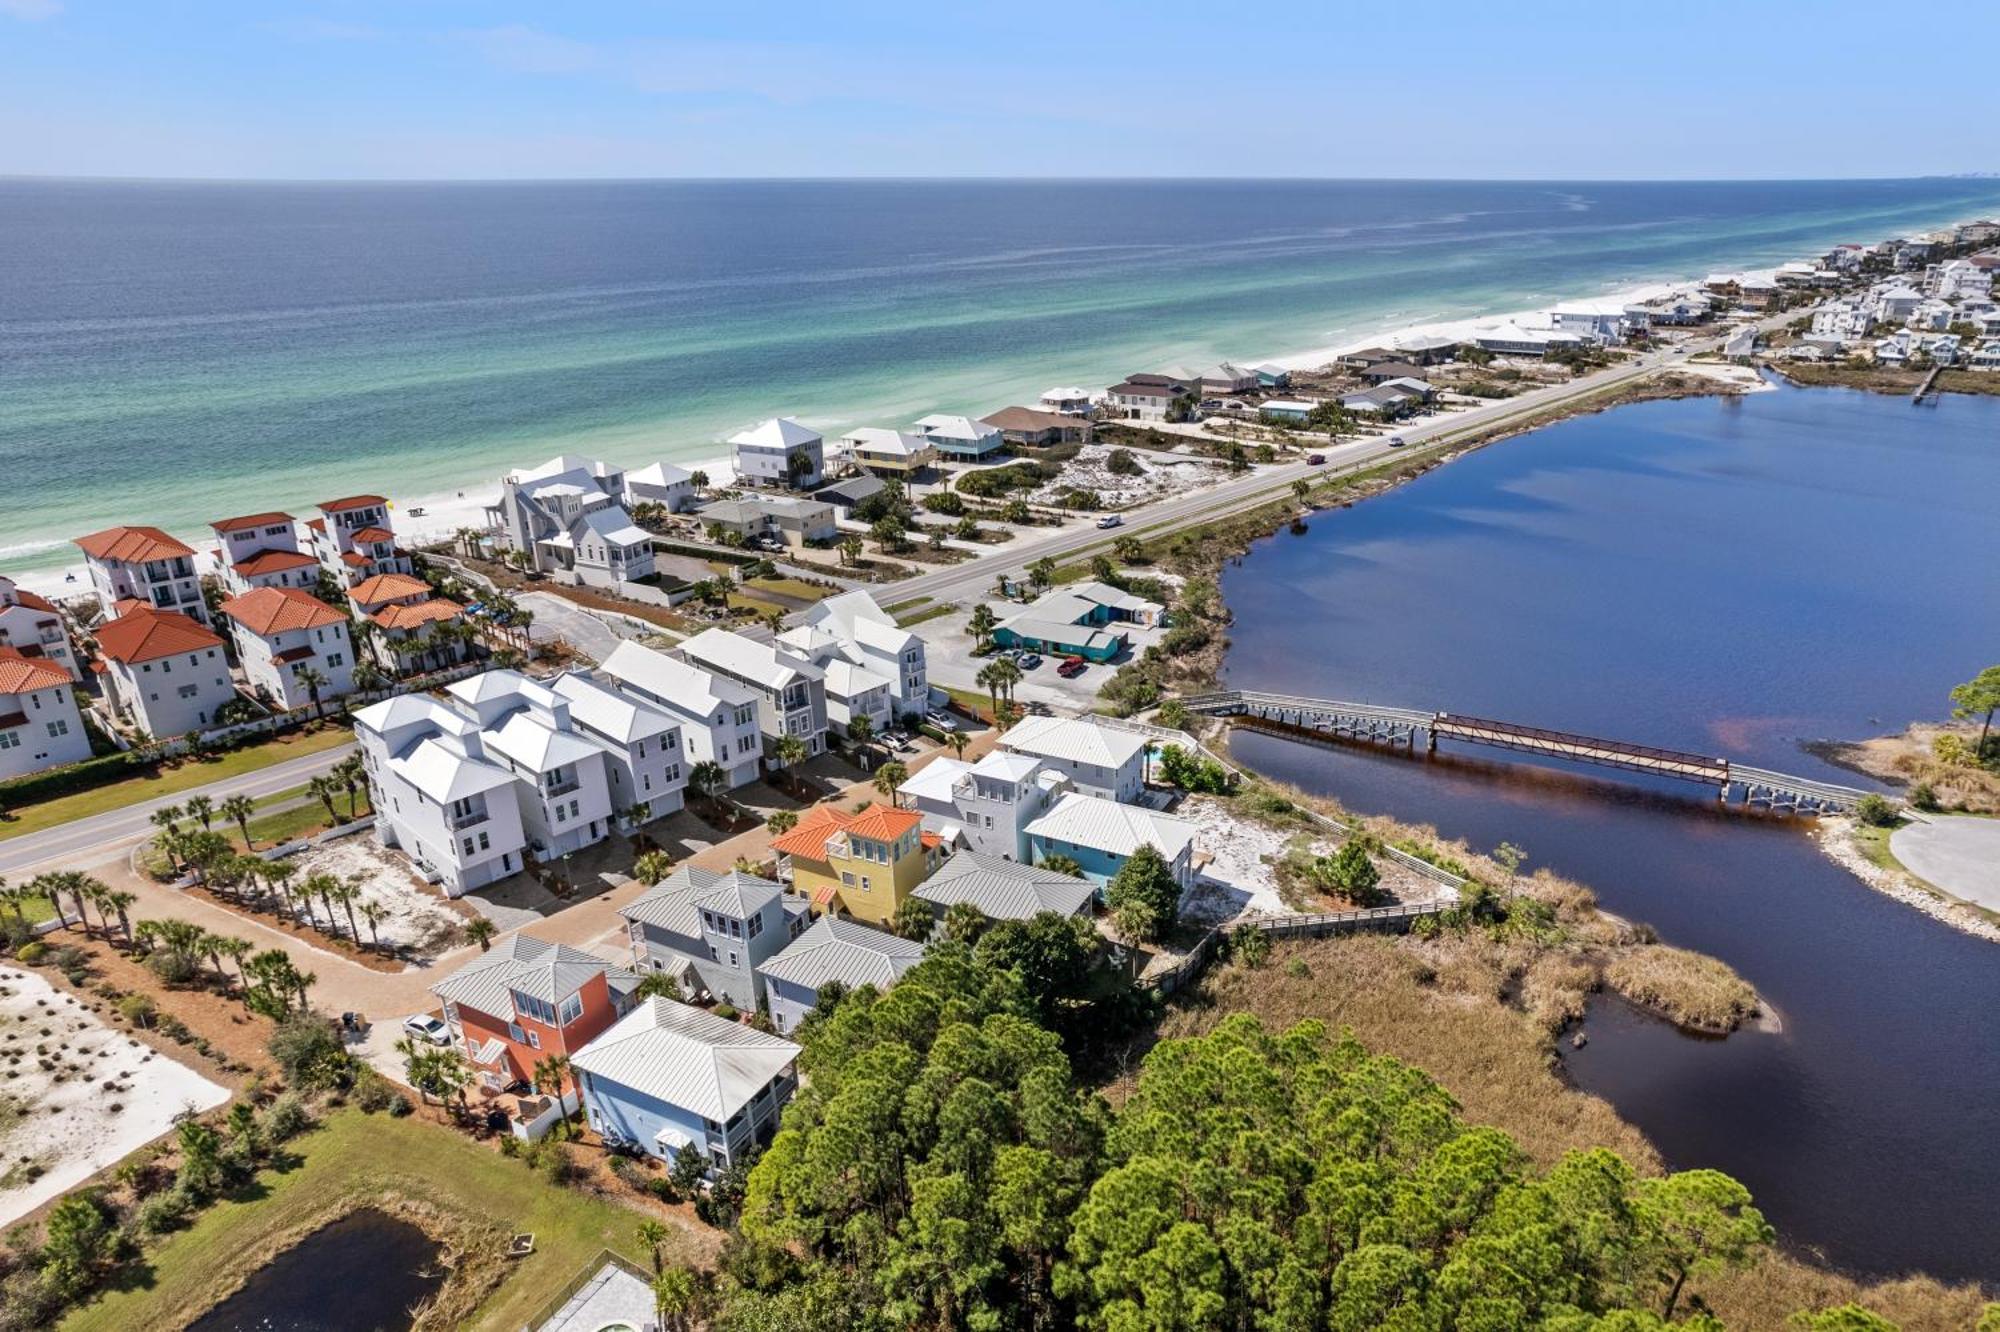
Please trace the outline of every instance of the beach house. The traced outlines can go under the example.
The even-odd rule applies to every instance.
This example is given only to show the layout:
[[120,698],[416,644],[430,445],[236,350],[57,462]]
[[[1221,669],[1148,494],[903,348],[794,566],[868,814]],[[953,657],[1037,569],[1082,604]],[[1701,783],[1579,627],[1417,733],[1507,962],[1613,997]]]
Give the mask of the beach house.
[[66,625],[56,605],[38,594],[19,588],[12,579],[0,575],[0,647],[11,648],[23,657],[43,659],[55,663],[73,679],[82,679],[79,659],[70,641]]
[[625,921],[636,970],[668,975],[678,983],[684,998],[723,1001],[745,1011],[757,1011],[766,997],[755,970],[781,952],[811,921],[805,900],[787,895],[782,884],[737,870],[718,872],[687,865],[618,910]]
[[[632,1008],[637,976],[580,950],[518,932],[508,936],[430,988],[443,1004],[444,1020],[481,1086],[495,1092],[534,1082],[538,1065],[554,1056],[573,1056]],[[574,1076],[564,1079],[566,1094]]]
[[818,484],[825,477],[824,437],[792,418],[773,418],[729,438],[733,468],[743,484],[806,490]]
[[1059,413],[1018,406],[1009,406],[982,418],[981,423],[999,430],[1004,443],[1013,448],[1044,448],[1073,443],[1088,443],[1093,437],[1093,426],[1088,417],[1075,413]]
[[619,643],[599,667],[598,675],[614,680],[620,690],[656,705],[681,723],[683,752],[692,776],[695,765],[712,764],[722,773],[722,789],[735,789],[758,778],[763,748],[759,693],[715,673],[630,640]]
[[634,508],[645,503],[659,504],[670,513],[680,513],[692,509],[698,501],[693,473],[663,461],[656,462],[624,474],[625,497],[629,506]]
[[1175,404],[1190,394],[1195,386],[1188,381],[1160,374],[1142,373],[1129,376],[1126,380],[1109,388],[1105,395],[1106,407],[1112,416],[1151,421],[1166,421],[1174,414]]
[[1053,387],[1043,392],[1038,399],[1038,406],[1044,412],[1070,416],[1088,417],[1092,412],[1091,397],[1086,390],[1073,385]]
[[217,726],[217,710],[239,696],[231,677],[222,639],[193,617],[131,602],[117,618],[97,627],[101,674],[114,707],[127,721],[156,739],[166,739]]
[[954,855],[915,891],[918,898],[931,904],[940,917],[952,906],[968,903],[989,920],[1027,920],[1046,911],[1066,916],[1088,915],[1095,904],[1097,888],[1093,882],[1031,864],[968,851]]
[[407,574],[391,573],[372,576],[348,590],[348,599],[355,612],[375,625],[370,651],[383,667],[399,674],[412,669],[434,669],[466,659],[476,650],[472,639],[439,631],[441,626],[462,620],[466,608],[436,595],[425,581]]
[[218,540],[216,555],[225,584],[232,593],[241,594],[263,587],[292,588],[310,591],[316,587],[320,568],[319,559],[300,548],[297,525],[291,514],[273,511],[224,519],[210,525]]
[[1143,789],[1148,741],[1141,735],[1091,720],[1032,715],[1023,719],[1000,738],[1005,750],[1037,759],[1050,771],[1062,774],[1077,791],[1120,802],[1137,800]]
[[925,640],[909,630],[900,627],[868,591],[856,589],[821,600],[800,613],[804,625],[834,637],[846,659],[871,668],[890,679],[892,708],[899,718],[921,717],[929,708],[929,688]]
[[223,602],[219,612],[228,620],[246,682],[265,702],[283,711],[319,705],[352,692],[355,654],[346,616],[297,587],[259,587]]
[[747,542],[768,538],[797,549],[815,542],[832,541],[838,534],[838,518],[833,505],[817,497],[758,496],[714,501],[695,510],[693,517],[716,536],[733,535]]
[[610,764],[605,750],[573,722],[571,701],[544,684],[512,670],[493,670],[453,683],[445,689],[457,707],[478,721],[486,756],[515,776],[514,791],[529,849],[540,859],[553,860],[603,840],[613,828]]
[[1038,865],[1057,855],[1077,862],[1086,878],[1100,886],[1106,884],[1141,846],[1150,845],[1164,858],[1176,882],[1185,888],[1193,884],[1194,823],[1133,804],[1122,803],[1078,791],[1063,796],[1051,810],[1026,827],[1032,860]]
[[630,831],[682,809],[689,772],[682,746],[680,721],[670,713],[615,688],[584,672],[566,672],[549,684],[553,693],[568,702],[571,725],[598,744],[606,757],[612,815],[618,827]]
[[925,945],[850,920],[829,916],[818,919],[794,941],[758,968],[773,1025],[780,1034],[795,1032],[801,1020],[815,1008],[823,986],[838,985],[850,991],[869,985],[884,992],[924,958]]
[[758,698],[758,718],[767,756],[773,753],[778,739],[789,736],[802,742],[808,755],[823,753],[828,720],[824,673],[791,649],[726,630],[708,629],[681,643],[678,654],[691,664],[750,689]]
[[1270,389],[1284,389],[1290,386],[1291,372],[1288,368],[1274,363],[1265,363],[1252,368],[1259,387]]
[[1204,396],[1229,396],[1253,391],[1260,386],[1260,378],[1256,370],[1227,362],[1222,362],[1198,371],[1198,384]]
[[588,1124],[609,1144],[631,1146],[671,1163],[685,1150],[707,1161],[709,1178],[768,1143],[775,1134],[782,1108],[796,1090],[799,1045],[670,999],[652,998],[640,1004],[571,1059],[580,1081]]
[[777,856],[778,874],[821,914],[841,914],[886,927],[893,921],[897,908],[938,865],[939,839],[924,834],[919,813],[873,803],[856,814],[820,804],[805,813],[794,828],[773,840],[770,847]]
[[398,547],[388,516],[388,501],[380,495],[354,495],[319,503],[320,517],[308,521],[305,528],[312,551],[343,588],[352,587],[380,573],[414,574],[413,556]]
[[1026,825],[1047,810],[1060,795],[1072,789],[1067,777],[1031,755],[995,749],[973,763],[942,756],[935,757],[898,786],[899,803],[921,815],[925,829],[937,835],[947,846],[966,846],[993,858],[1027,860]]
[[194,550],[156,527],[119,526],[75,539],[75,543],[84,553],[91,582],[100,599],[103,616],[114,617],[121,613],[119,602],[135,601],[156,610],[181,614],[204,626],[211,622],[196,570]]
[[75,684],[67,668],[47,657],[27,655],[13,646],[0,646],[0,780],[88,759],[92,748],[78,708]]
[[1000,429],[962,415],[932,414],[919,419],[915,424],[924,437],[941,455],[959,461],[977,461],[1004,451],[1005,442]]
[[622,470],[592,459],[562,454],[534,468],[516,470],[503,477],[501,497],[486,509],[489,521],[509,548],[519,553],[533,569],[568,583],[616,589],[625,582],[648,579],[654,571],[652,536],[637,526],[624,506],[627,478]]
[[431,695],[405,693],[354,713],[355,733],[370,782],[376,836],[383,846],[401,850],[452,898],[523,869],[527,840],[513,772],[489,756],[478,720]]
[[907,480],[933,465],[938,457],[938,449],[921,434],[876,427],[861,427],[844,436],[841,442],[854,466],[875,475]]

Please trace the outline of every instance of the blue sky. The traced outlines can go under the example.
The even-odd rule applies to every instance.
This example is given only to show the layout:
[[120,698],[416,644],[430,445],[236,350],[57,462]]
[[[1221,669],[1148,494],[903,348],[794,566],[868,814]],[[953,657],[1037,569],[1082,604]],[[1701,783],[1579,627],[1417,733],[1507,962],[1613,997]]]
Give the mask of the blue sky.
[[[1666,4],[1591,3],[1225,4],[956,3],[511,3],[506,0],[262,0],[0,0],[0,173],[292,178],[980,175],[1258,175],[1524,178],[1829,177],[2000,170],[2000,149],[1972,73],[2000,44],[2000,5],[1926,4],[1919,30],[1895,25],[1881,4],[1682,0]],[[1932,56],[1943,100],[1914,96]],[[1892,39],[1911,57],[1881,59]]]

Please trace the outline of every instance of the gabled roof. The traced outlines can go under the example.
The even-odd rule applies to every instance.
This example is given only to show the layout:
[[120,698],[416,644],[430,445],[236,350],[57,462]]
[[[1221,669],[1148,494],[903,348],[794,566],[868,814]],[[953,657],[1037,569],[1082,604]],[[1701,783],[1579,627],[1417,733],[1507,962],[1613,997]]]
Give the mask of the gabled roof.
[[1105,851],[1126,858],[1143,845],[1153,845],[1170,863],[1192,842],[1196,829],[1192,823],[1136,805],[1126,804],[1074,791],[1065,795],[1050,811],[1026,826],[1029,835]]
[[919,419],[916,424],[932,440],[941,439],[981,441],[997,436],[999,432],[997,428],[961,415],[935,413]]
[[845,436],[843,440],[857,451],[903,458],[913,457],[931,451],[930,443],[923,436],[880,427],[860,427]]
[[635,484],[648,486],[667,487],[692,483],[692,472],[662,461],[658,461],[626,474],[627,487]]
[[703,935],[698,912],[704,910],[742,920],[751,919],[783,896],[784,885],[736,870],[719,873],[696,866],[684,866],[618,911],[621,916],[696,939]]
[[756,969],[765,979],[780,981],[815,990],[828,983],[839,983],[854,989],[867,984],[884,991],[924,958],[925,945],[839,917],[823,916],[786,948]]
[[226,533],[281,524],[288,526],[293,522],[292,515],[283,512],[272,511],[219,520],[211,524],[211,529],[219,533]]
[[72,683],[69,671],[45,658],[28,657],[11,646],[0,646],[0,695],[18,695]]
[[1088,394],[1082,388],[1075,386],[1058,386],[1043,391],[1039,400],[1069,401],[1087,400]]
[[506,769],[482,759],[470,758],[427,735],[403,755],[389,759],[389,767],[397,776],[441,806],[470,796],[511,786],[515,778]]
[[225,601],[219,611],[261,638],[296,629],[309,629],[345,623],[346,616],[302,590],[293,588],[262,587]]
[[962,850],[915,890],[915,896],[942,907],[967,901],[990,919],[1028,919],[1045,910],[1071,916],[1086,911],[1095,896],[1095,887],[1089,881],[994,856]]
[[598,1081],[611,1083],[719,1123],[727,1121],[798,1058],[801,1046],[690,1006],[655,997],[638,1007],[572,1057],[572,1066]]
[[1127,731],[1099,725],[1084,719],[1030,716],[1021,720],[1002,737],[1002,746],[1017,753],[1058,760],[1114,768],[1122,767],[1145,750],[1148,742],[1143,736]]
[[730,437],[729,444],[776,449],[789,449],[822,444],[822,435],[792,418],[781,417],[769,419]]
[[[0,587],[10,593],[13,604],[48,613],[58,613],[55,604],[39,594],[16,586],[11,579],[0,577]],[[4,608],[5,602],[0,600],[0,608]]]
[[915,799],[927,799],[948,803],[952,800],[953,789],[958,781],[971,772],[973,765],[964,761],[939,755],[933,758],[924,766],[908,778],[897,788],[898,794]]
[[615,970],[604,960],[574,948],[515,933],[430,988],[440,998],[488,1015],[512,1017],[515,1009],[508,991],[517,991],[554,1005],[576,992],[592,978]]
[[1020,406],[1008,406],[981,418],[982,422],[1002,431],[1029,431],[1051,429],[1077,429],[1083,423],[1077,417]]
[[650,546],[651,534],[636,524],[622,507],[613,504],[584,512],[578,517],[577,524],[587,529],[604,542],[621,546],[639,545]]
[[100,652],[108,659],[125,663],[138,663],[186,652],[193,652],[223,646],[220,638],[191,618],[181,613],[141,607],[103,625],[96,631]]
[[240,560],[234,561],[232,566],[239,575],[253,577],[316,565],[319,561],[311,555],[302,552],[277,549],[266,549]]
[[684,641],[681,646],[682,654],[698,665],[726,671],[739,678],[754,681],[767,688],[781,689],[799,680],[817,680],[823,678],[817,668],[770,643],[762,642],[730,630],[710,628]]
[[601,671],[671,708],[693,716],[711,717],[720,709],[755,704],[759,696],[745,685],[628,639],[619,643],[601,665]]
[[119,526],[75,539],[75,543],[91,558],[120,562],[139,563],[193,556],[195,551],[155,526]]
[[425,624],[457,619],[465,609],[456,603],[440,598],[433,598],[419,603],[387,606],[370,617],[376,624],[386,629],[406,630]]
[[524,706],[511,712],[495,727],[486,729],[486,742],[489,748],[526,766],[538,773],[547,773],[570,764],[584,761],[604,751],[574,732],[556,729],[530,708]]
[[351,540],[372,544],[395,540],[393,532],[384,528],[371,526],[359,529],[351,533]]
[[678,720],[650,704],[626,695],[595,679],[571,672],[563,674],[550,684],[554,693],[568,700],[573,720],[622,744],[627,744],[672,730],[679,725]]
[[349,600],[359,605],[373,605],[418,595],[429,596],[433,593],[428,583],[411,575],[397,572],[388,572],[367,577],[348,591]]
[[373,506],[386,506],[388,502],[385,497],[377,495],[355,495],[322,502],[317,506],[322,512],[336,512]]

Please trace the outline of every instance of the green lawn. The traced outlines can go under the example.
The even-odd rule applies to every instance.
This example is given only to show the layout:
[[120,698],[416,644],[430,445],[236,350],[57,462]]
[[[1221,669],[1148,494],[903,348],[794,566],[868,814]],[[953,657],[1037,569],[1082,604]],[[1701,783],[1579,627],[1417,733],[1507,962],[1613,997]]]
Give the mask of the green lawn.
[[884,607],[885,612],[893,616],[897,616],[913,610],[931,601],[929,597],[920,596],[907,600],[894,603]]
[[943,603],[934,605],[897,617],[896,622],[899,627],[908,628],[956,612],[958,607],[950,603]]
[[234,750],[210,760],[187,761],[105,786],[18,808],[0,826],[0,841],[121,808],[137,802],[190,790],[210,783],[351,743],[352,735],[346,728],[330,725],[310,733],[293,732]]
[[[515,1332],[587,1261],[607,1247],[637,1261],[646,1259],[633,1235],[641,1214],[579,1191],[547,1184],[523,1165],[435,1124],[347,1110],[336,1112],[318,1129],[290,1143],[302,1160],[294,1170],[262,1173],[249,1201],[223,1201],[203,1212],[191,1228],[165,1237],[149,1254],[151,1273],[144,1285],[113,1291],[67,1318],[61,1326],[69,1332],[183,1325],[212,1305],[219,1293],[237,1283],[267,1236],[294,1232],[386,1195],[402,1195],[481,1222],[535,1234],[535,1253],[512,1267],[510,1275],[480,1308],[471,1325]],[[688,1242],[675,1257],[694,1260],[697,1246]]]
[[[248,822],[253,845],[262,848],[318,832],[332,825],[327,815],[326,807],[304,784],[255,801],[257,813]],[[371,811],[366,795],[358,792],[354,808],[358,816],[364,816]],[[344,792],[335,796],[334,803],[343,820],[348,817],[349,803]],[[240,841],[240,835],[232,823],[223,829],[224,821],[218,819],[216,826]]]
[[814,603],[830,596],[829,589],[791,577],[751,578],[742,586],[763,591],[796,598]]

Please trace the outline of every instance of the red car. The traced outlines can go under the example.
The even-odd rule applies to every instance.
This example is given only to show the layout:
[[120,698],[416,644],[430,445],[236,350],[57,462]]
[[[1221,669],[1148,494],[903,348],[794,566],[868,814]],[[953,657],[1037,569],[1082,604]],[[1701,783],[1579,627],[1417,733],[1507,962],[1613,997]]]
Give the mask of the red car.
[[1071,678],[1082,674],[1089,664],[1080,656],[1069,656],[1057,666],[1057,674],[1064,678]]

